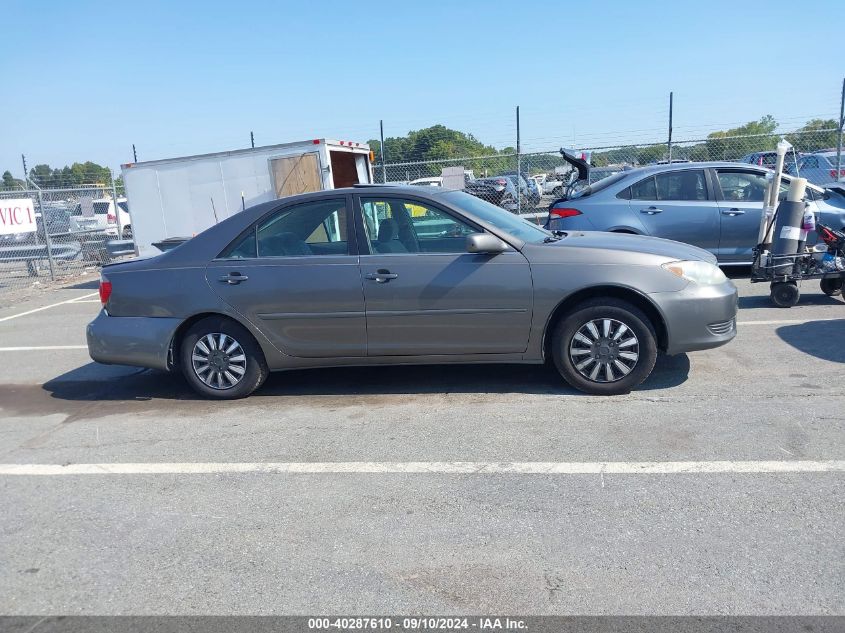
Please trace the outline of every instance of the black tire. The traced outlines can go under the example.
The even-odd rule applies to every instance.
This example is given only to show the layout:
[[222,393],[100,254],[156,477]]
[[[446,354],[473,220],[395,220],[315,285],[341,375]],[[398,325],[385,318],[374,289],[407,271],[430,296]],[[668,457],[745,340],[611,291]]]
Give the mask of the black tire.
[[127,240],[132,240],[133,238],[133,234],[131,225],[127,225],[129,226],[124,227],[122,231],[122,239]]
[[[210,399],[236,399],[248,396],[262,385],[269,372],[262,350],[249,331],[238,323],[225,317],[209,317],[199,321],[189,328],[182,339],[179,354],[181,371],[190,385],[198,394]],[[205,357],[212,359],[205,363],[210,368],[205,372],[197,371],[204,364],[199,361],[194,362],[194,353],[200,340],[211,353]],[[245,358],[241,362],[239,350],[234,349],[229,357],[224,351],[230,347],[229,340],[237,343]],[[225,335],[223,350],[214,349],[207,338],[211,335],[215,345],[220,341],[220,335]],[[237,382],[231,384],[224,371],[212,371],[218,368],[226,367],[229,375],[238,378]],[[214,374],[219,375],[219,380],[214,380]],[[214,356],[214,352],[223,352]],[[202,356],[202,350],[197,353]]]
[[[627,393],[640,384],[651,374],[657,355],[657,336],[653,325],[645,314],[635,306],[622,300],[608,298],[590,300],[577,306],[559,321],[552,335],[552,353],[555,366],[565,381],[578,390],[595,395],[615,395]],[[587,347],[577,335],[592,337],[587,325],[598,321],[599,333],[594,344],[588,348],[595,352],[586,352]],[[603,324],[609,320],[609,332],[605,334]],[[599,367],[598,374],[591,376],[595,367]],[[631,332],[636,343],[629,343]],[[634,352],[637,357],[633,361],[629,358]],[[627,368],[627,373],[619,369],[620,365]],[[610,381],[606,374],[610,365]],[[576,362],[581,356],[585,361]],[[624,349],[620,342],[628,345]],[[587,361],[586,366],[578,367]],[[587,362],[589,356],[593,362]]]
[[820,280],[820,288],[823,293],[829,296],[839,296],[842,294],[843,282],[842,276],[838,278],[824,278]]
[[798,302],[800,298],[800,292],[796,281],[780,282],[771,284],[770,293],[770,298],[773,304],[781,308],[789,308],[795,306]]

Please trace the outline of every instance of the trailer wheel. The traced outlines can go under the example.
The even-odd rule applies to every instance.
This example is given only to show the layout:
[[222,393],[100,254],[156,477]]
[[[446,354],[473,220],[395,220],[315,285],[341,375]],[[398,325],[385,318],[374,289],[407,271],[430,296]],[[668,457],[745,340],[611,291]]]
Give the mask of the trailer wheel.
[[821,291],[828,296],[838,296],[842,294],[843,280],[840,276],[839,278],[827,278],[821,279],[820,284]]
[[796,282],[792,281],[788,282],[780,282],[771,284],[770,296],[771,300],[777,307],[786,308],[792,307],[796,305],[800,298],[800,292]]

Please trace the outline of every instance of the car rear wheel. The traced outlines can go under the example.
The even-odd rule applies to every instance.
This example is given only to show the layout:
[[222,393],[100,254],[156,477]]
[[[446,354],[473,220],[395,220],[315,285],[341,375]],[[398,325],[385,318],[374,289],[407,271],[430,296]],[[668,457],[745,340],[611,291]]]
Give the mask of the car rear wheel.
[[246,397],[262,385],[269,372],[261,349],[249,331],[239,324],[224,317],[210,317],[193,324],[183,338],[180,351],[181,368],[186,379],[194,390],[202,396],[215,399],[234,399]]
[[615,395],[627,393],[644,381],[651,373],[657,357],[657,345],[655,331],[647,316],[632,304],[617,299],[596,299],[579,305],[571,312],[564,316],[556,326],[552,341],[555,366],[563,378],[573,387],[584,392],[597,395]]

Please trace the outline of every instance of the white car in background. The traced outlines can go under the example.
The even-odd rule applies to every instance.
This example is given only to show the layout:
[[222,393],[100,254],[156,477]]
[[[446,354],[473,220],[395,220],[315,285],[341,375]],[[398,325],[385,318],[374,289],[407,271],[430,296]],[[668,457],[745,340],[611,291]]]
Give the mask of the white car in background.
[[131,217],[129,211],[127,198],[118,198],[116,206],[114,199],[101,199],[92,201],[93,214],[87,217],[83,212],[82,205],[78,204],[72,213],[70,220],[70,232],[103,231],[110,235],[119,236],[125,239],[132,239],[132,230]]

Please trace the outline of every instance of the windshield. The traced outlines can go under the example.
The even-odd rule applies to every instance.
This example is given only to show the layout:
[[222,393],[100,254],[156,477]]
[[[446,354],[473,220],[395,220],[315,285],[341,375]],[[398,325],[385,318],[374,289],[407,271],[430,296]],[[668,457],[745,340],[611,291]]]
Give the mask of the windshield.
[[501,208],[481,199],[461,191],[452,191],[442,195],[446,200],[458,207],[471,213],[480,219],[526,242],[535,243],[542,242],[553,234],[544,229]]

